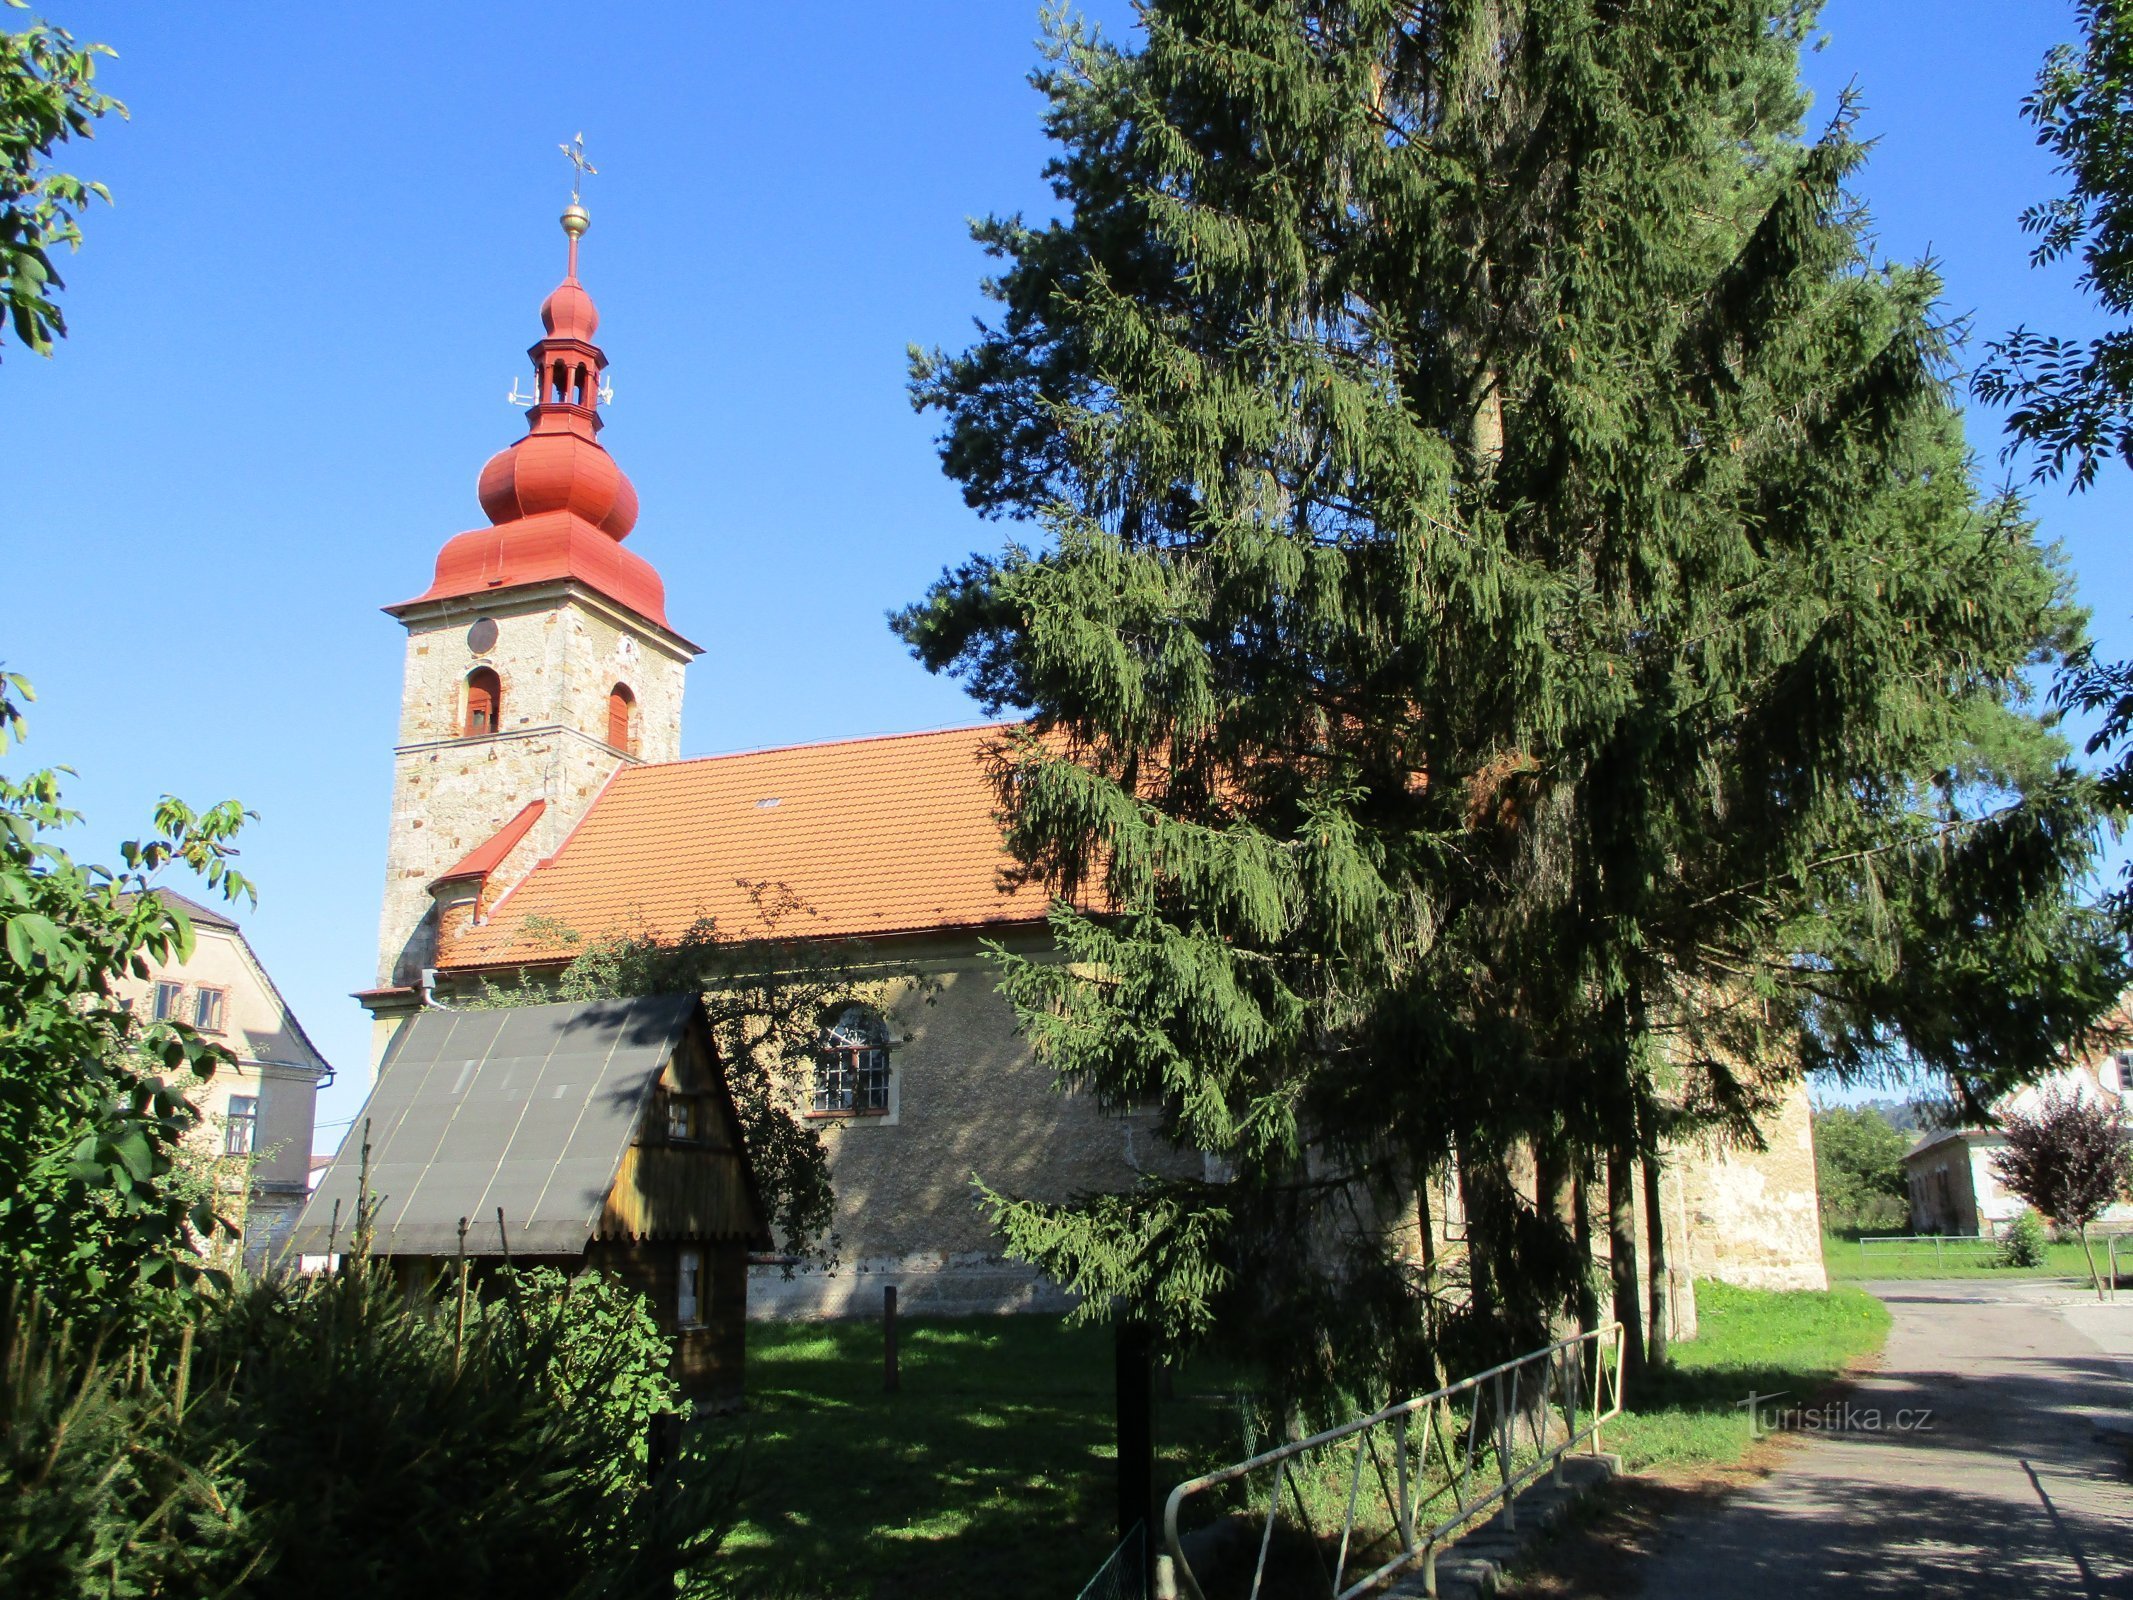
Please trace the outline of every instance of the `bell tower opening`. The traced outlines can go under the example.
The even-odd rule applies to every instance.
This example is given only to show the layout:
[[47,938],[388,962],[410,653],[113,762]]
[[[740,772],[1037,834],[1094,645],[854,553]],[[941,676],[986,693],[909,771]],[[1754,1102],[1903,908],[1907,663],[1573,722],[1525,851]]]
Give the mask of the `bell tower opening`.
[[626,684],[618,683],[611,690],[608,700],[608,722],[607,743],[613,748],[626,754],[635,754],[634,737],[635,696]]
[[479,737],[494,734],[501,729],[502,689],[500,677],[493,669],[485,666],[470,671],[465,681],[465,710],[461,734],[466,737]]

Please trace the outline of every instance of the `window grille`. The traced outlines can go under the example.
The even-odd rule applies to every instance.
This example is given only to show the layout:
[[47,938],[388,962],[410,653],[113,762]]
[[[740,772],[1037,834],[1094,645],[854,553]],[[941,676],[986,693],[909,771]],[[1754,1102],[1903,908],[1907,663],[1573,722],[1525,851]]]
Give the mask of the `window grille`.
[[817,1061],[813,1110],[824,1113],[885,1112],[888,1108],[889,1069],[888,1030],[877,1013],[863,1006],[848,1006],[824,1035]]

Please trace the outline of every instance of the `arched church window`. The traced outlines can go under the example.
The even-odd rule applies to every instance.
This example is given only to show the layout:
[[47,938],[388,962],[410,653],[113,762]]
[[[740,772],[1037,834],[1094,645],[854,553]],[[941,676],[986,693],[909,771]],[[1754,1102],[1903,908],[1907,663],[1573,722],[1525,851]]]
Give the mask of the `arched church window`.
[[480,667],[471,672],[466,679],[466,706],[462,734],[468,737],[488,735],[499,731],[501,724],[502,694],[500,678],[492,668]]
[[614,749],[635,754],[634,738],[635,732],[634,721],[635,697],[627,685],[618,683],[611,691],[608,704],[608,726],[607,741]]
[[878,1012],[861,1004],[844,1006],[824,1030],[818,1051],[812,1108],[816,1113],[839,1114],[881,1113],[888,1110],[890,1032]]

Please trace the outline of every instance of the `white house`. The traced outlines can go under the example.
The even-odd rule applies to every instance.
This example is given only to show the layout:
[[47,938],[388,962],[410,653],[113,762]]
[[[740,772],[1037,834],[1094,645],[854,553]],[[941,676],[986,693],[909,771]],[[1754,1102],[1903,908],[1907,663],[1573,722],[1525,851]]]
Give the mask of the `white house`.
[[235,1066],[221,1070],[189,1095],[203,1115],[192,1137],[196,1151],[215,1162],[226,1209],[242,1211],[245,1262],[255,1268],[266,1263],[290,1229],[307,1194],[317,1089],[332,1079],[333,1070],[310,1040],[233,919],[166,889],[156,889],[157,898],[185,914],[195,933],[194,949],[186,960],[152,963],[146,978],[125,977],[115,986],[118,997],[144,1019],[182,1021],[235,1054]]
[[[1995,1129],[1968,1128],[1925,1133],[1904,1158],[1914,1233],[1993,1236],[2025,1208],[2025,1203],[2002,1186],[1991,1170],[1990,1158],[2007,1144],[2004,1135]],[[2120,1050],[2062,1070],[2007,1097],[1997,1108],[1999,1114],[2034,1114],[2047,1092],[2121,1104],[2133,1114],[2133,1050]],[[2133,1226],[2133,1204],[2121,1203],[2108,1207],[2099,1221]]]

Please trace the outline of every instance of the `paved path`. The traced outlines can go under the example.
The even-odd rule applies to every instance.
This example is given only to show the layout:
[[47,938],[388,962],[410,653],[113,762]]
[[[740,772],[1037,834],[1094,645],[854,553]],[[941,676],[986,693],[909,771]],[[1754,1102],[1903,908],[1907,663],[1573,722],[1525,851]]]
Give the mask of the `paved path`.
[[[1880,1370],[1859,1381],[1849,1396],[1851,1429],[1805,1439],[1771,1477],[1673,1530],[1645,1568],[1645,1600],[1820,1600],[1824,1597],[1937,1596],[2133,1598],[2133,1482],[2124,1445],[2098,1441],[2097,1418],[2133,1416],[2133,1294],[2109,1306],[2055,1284],[1968,1281],[1870,1283],[1896,1319]],[[1896,1428],[1929,1408],[1924,1427]]]

